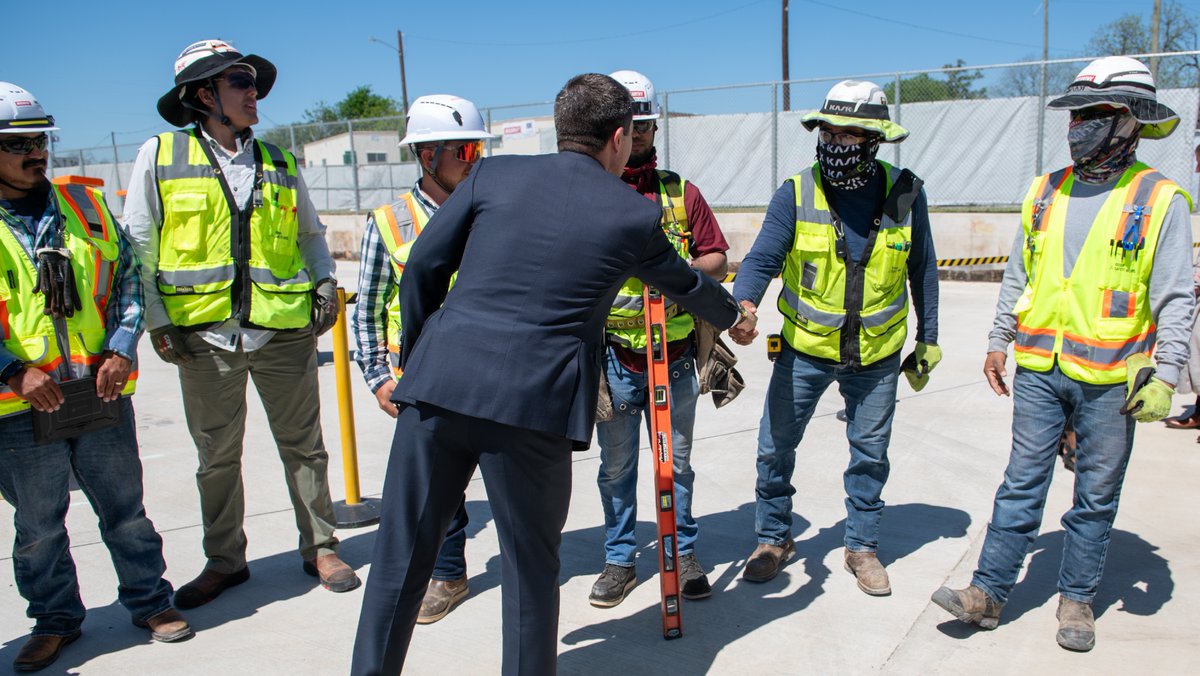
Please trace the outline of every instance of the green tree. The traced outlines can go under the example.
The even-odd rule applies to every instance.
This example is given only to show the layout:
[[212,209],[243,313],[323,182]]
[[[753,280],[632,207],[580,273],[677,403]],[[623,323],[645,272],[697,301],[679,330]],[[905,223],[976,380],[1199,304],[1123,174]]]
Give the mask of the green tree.
[[356,119],[401,116],[402,112],[400,105],[396,100],[373,93],[369,85],[363,85],[352,90],[341,100],[332,106],[321,100],[311,109],[305,112],[304,121],[311,123],[330,122]]
[[[890,102],[910,103],[915,102],[986,98],[986,88],[974,89],[973,84],[984,76],[980,70],[955,70],[944,73],[945,79],[936,78],[924,73],[900,80],[900,97],[896,96],[896,81],[888,82],[884,87],[884,92]],[[955,64],[945,64],[945,68],[960,68],[966,64],[962,59],[958,59]]]
[[[1088,53],[1096,55],[1126,55],[1152,52],[1151,35],[1152,14],[1149,10],[1144,14],[1126,14],[1098,29],[1087,46]],[[1195,14],[1186,10],[1178,0],[1167,0],[1162,4],[1159,29],[1159,51],[1166,52],[1196,50],[1198,42],[1198,21]],[[1190,87],[1200,86],[1200,58],[1193,55],[1186,57],[1170,57],[1159,60],[1156,82],[1160,88]]]

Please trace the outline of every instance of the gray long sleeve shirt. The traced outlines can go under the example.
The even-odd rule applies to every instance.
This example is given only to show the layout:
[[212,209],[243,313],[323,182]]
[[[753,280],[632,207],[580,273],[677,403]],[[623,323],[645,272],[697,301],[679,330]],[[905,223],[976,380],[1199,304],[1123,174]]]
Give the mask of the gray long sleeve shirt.
[[[1160,231],[1149,286],[1149,304],[1157,329],[1157,377],[1174,386],[1178,382],[1180,371],[1187,360],[1194,302],[1191,262],[1192,242],[1188,203],[1182,195],[1176,195],[1171,202]],[[1077,180],[1073,182],[1066,216],[1064,239],[1064,277],[1069,277],[1095,219],[1118,178],[1104,184],[1090,184]],[[1004,275],[988,345],[988,352],[1004,352],[1016,336],[1017,320],[1014,308],[1026,286],[1028,277],[1023,258],[1025,239],[1023,230],[1018,230]]]

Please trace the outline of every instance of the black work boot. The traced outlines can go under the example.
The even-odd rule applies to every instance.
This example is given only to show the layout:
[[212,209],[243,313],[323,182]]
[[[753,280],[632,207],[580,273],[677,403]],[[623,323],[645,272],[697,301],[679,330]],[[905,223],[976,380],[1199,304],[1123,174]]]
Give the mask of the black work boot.
[[613,607],[621,603],[636,583],[636,572],[633,566],[627,567],[606,563],[605,568],[593,586],[589,598],[591,605],[598,607]]
[[693,600],[708,598],[712,593],[712,588],[702,566],[694,554],[690,553],[679,557],[679,567],[678,572],[681,596],[686,599]]

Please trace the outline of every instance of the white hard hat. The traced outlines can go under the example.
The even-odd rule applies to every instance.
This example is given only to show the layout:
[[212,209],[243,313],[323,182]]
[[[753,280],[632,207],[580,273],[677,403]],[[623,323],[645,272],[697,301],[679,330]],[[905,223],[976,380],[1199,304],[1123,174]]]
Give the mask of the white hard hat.
[[883,142],[893,143],[903,141],[908,135],[908,131],[899,125],[891,121],[886,96],[877,84],[867,81],[846,80],[836,84],[830,89],[820,110],[806,114],[801,120],[806,129],[812,131],[821,121],[836,126],[854,127],[877,133],[883,136]]
[[1068,87],[1065,95],[1047,103],[1048,108],[1073,110],[1105,104],[1125,109],[1143,126],[1140,136],[1153,139],[1165,138],[1173,132],[1179,121],[1179,115],[1167,106],[1157,101],[1155,81],[1148,67],[1136,59],[1125,56],[1111,56],[1094,60],[1085,67]]
[[628,90],[634,102],[634,113],[633,120],[652,120],[660,118],[660,108],[655,93],[655,87],[649,78],[639,72],[631,70],[620,70],[609,75]]
[[469,100],[453,95],[426,95],[415,100],[408,109],[406,120],[406,134],[399,144],[404,145],[451,140],[474,140],[494,138],[494,135],[486,131],[483,118],[474,104]]
[[0,133],[10,134],[53,131],[60,129],[55,126],[53,117],[46,114],[42,106],[32,94],[20,86],[7,82],[0,82]]

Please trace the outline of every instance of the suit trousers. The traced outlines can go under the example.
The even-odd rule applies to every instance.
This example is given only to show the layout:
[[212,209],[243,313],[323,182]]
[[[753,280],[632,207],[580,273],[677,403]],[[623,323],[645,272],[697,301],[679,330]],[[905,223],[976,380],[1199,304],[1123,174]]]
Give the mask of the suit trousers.
[[186,420],[198,452],[199,466],[196,476],[200,496],[203,526],[203,548],[208,561],[206,568],[226,575],[246,567],[246,537],[243,529],[244,497],[241,467],[245,426],[247,377],[252,378],[263,405],[281,459],[299,533],[299,552],[306,561],[334,551],[338,541],[334,536],[335,522],[327,476],[328,455],[324,446],[321,427],[315,339],[311,331],[279,331],[264,345],[255,351],[225,351],[190,333],[184,343],[194,359],[179,368]]
[[559,600],[559,548],[571,491],[571,442],[566,438],[451,412],[435,406],[420,403],[401,406],[384,486],[383,507],[355,643],[351,673],[357,676],[393,676],[401,671],[424,593],[433,571],[436,555],[476,466],[480,468],[489,499],[501,551],[503,674],[510,676],[552,675],[556,671]]

